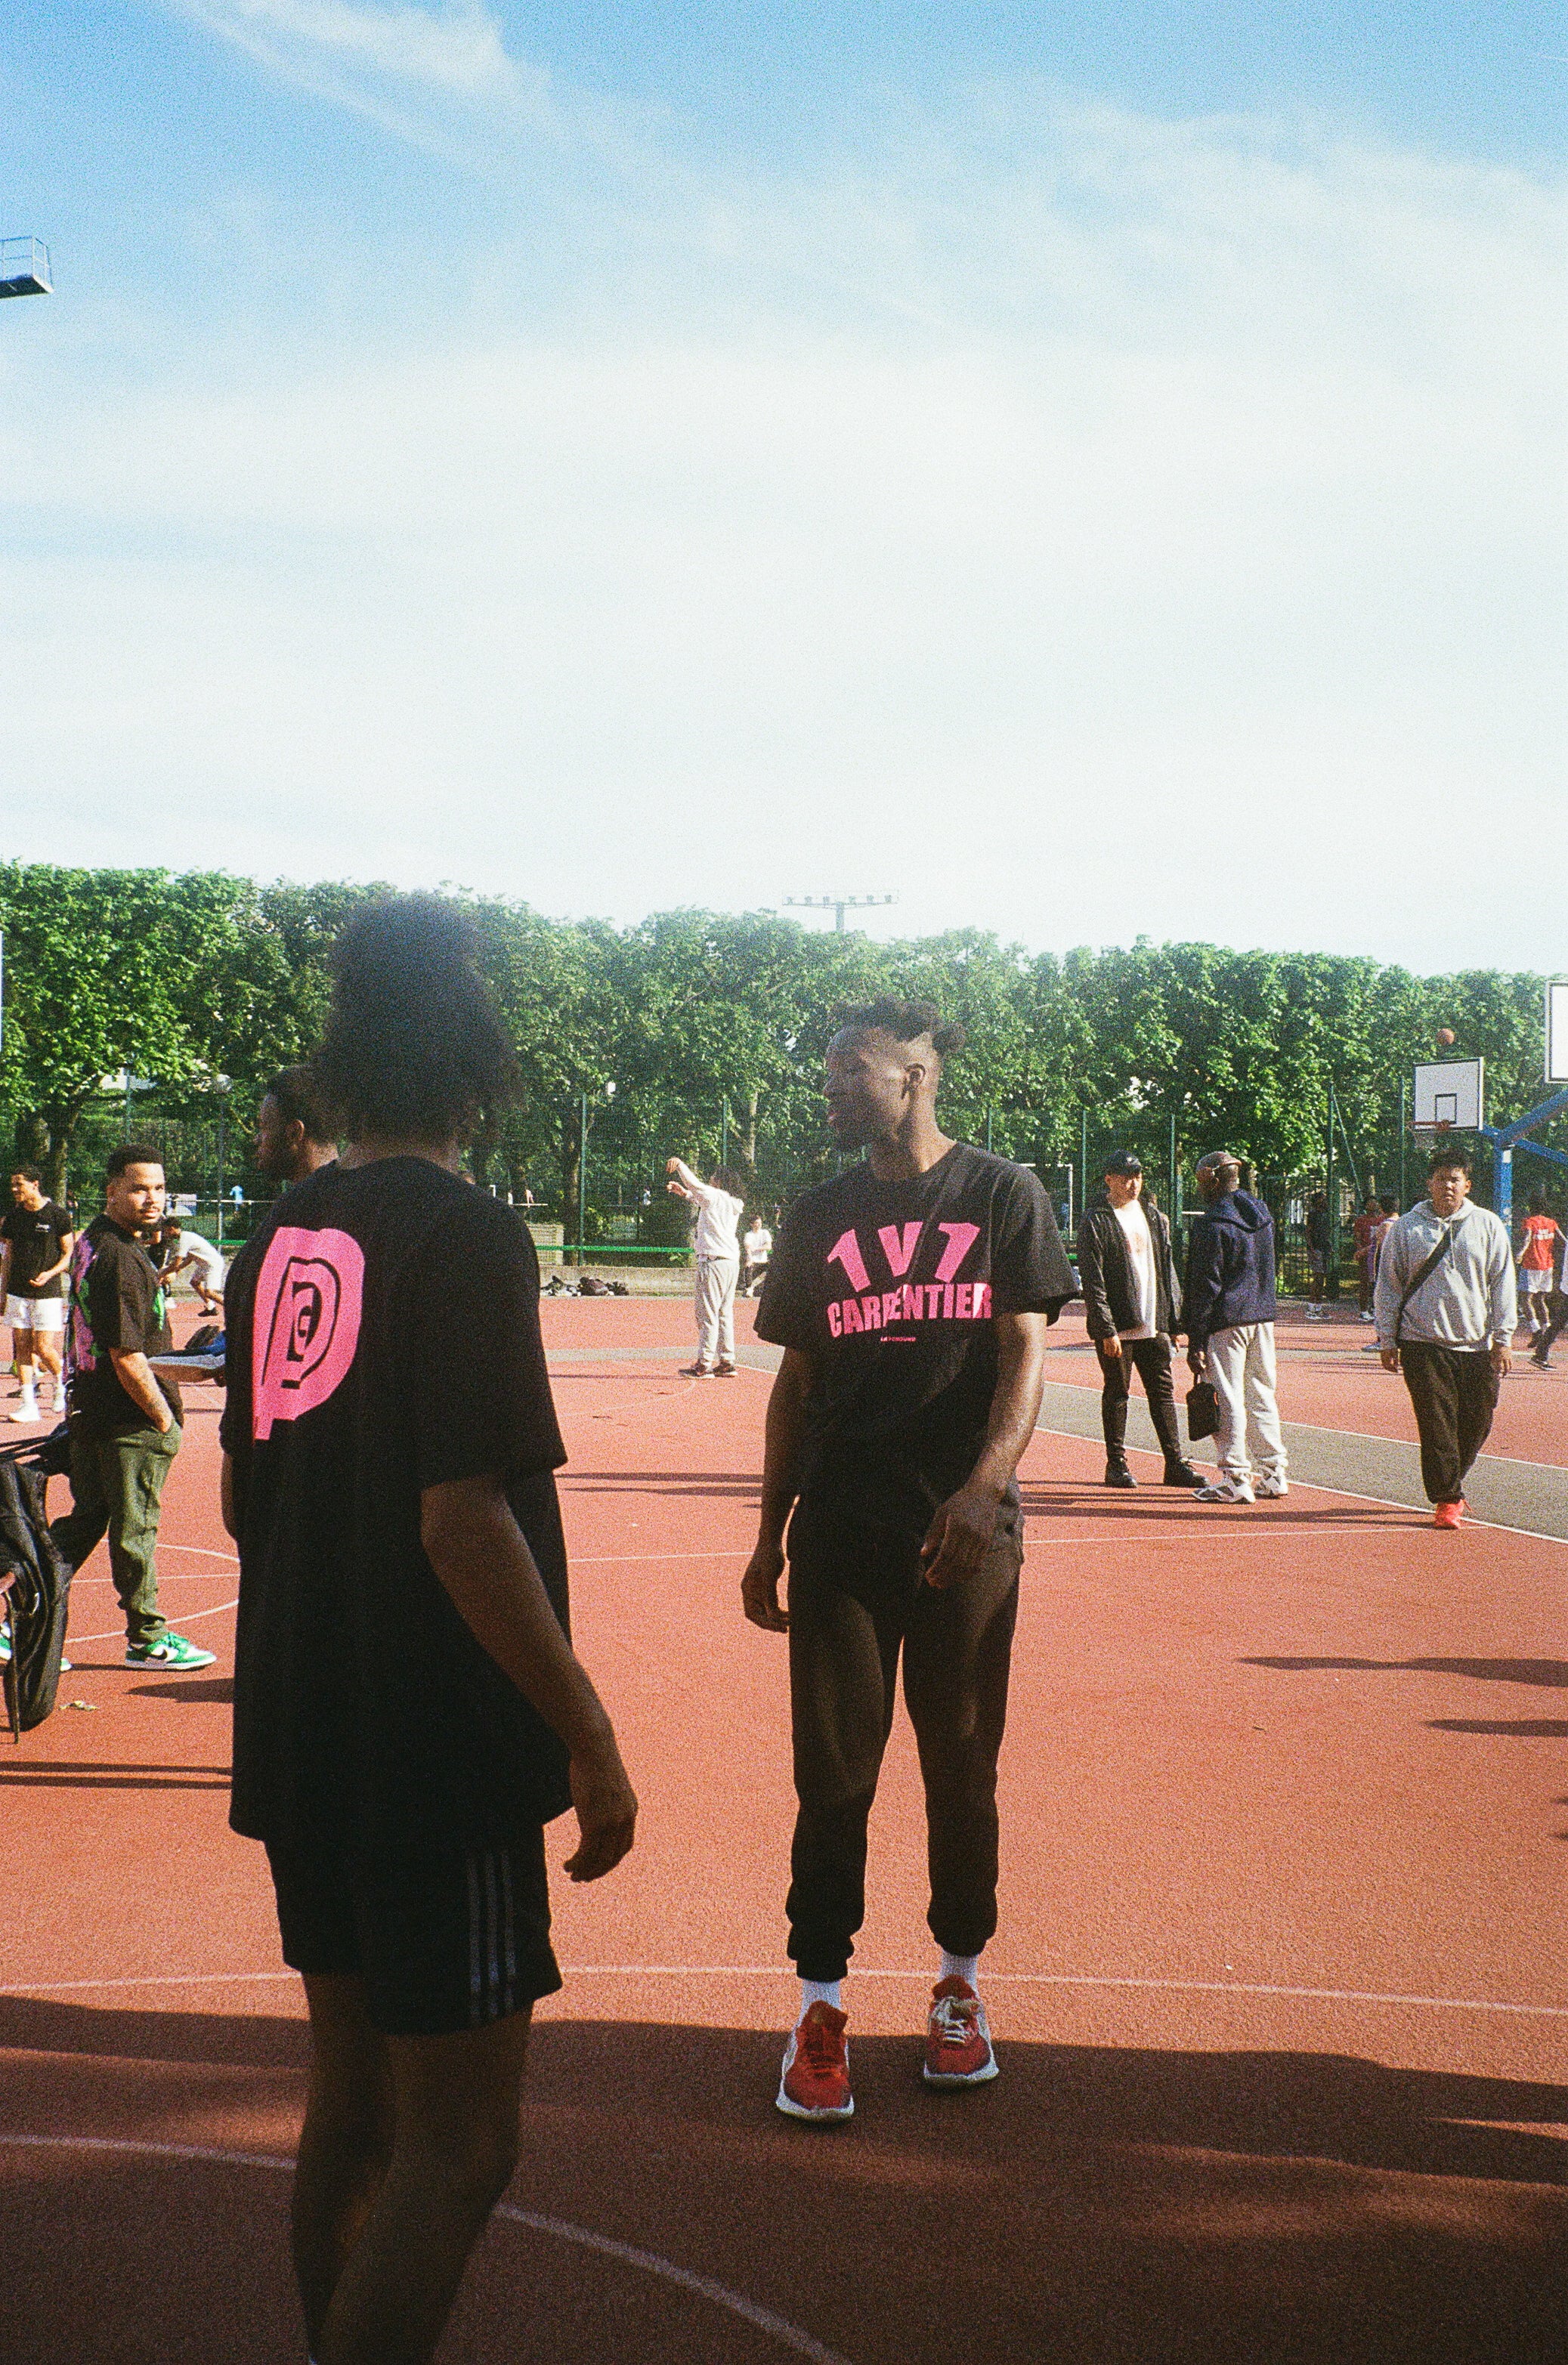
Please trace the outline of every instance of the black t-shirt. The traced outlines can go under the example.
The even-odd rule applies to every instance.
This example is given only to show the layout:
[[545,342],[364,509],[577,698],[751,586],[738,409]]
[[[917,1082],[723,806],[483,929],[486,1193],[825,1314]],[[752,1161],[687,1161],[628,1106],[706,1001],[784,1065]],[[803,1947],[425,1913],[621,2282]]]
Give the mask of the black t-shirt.
[[[77,1239],[71,1263],[72,1309],[68,1348],[71,1410],[83,1434],[101,1438],[152,1429],[148,1414],[124,1388],[115,1372],[109,1352],[169,1353],[173,1344],[163,1286],[149,1255],[135,1236],[105,1214],[97,1217]],[[176,1422],[184,1419],[179,1387],[171,1378],[154,1375]]]
[[7,1293],[17,1297],[57,1299],[64,1293],[62,1274],[37,1287],[35,1276],[59,1262],[64,1239],[74,1228],[64,1209],[47,1199],[35,1210],[14,1204],[0,1221],[0,1236],[11,1244]]
[[928,1171],[915,1178],[879,1182],[867,1162],[801,1195],[783,1219],[763,1288],[756,1327],[758,1337],[809,1354],[814,1369],[801,1495],[853,1505],[868,1516],[924,1529],[933,1508],[965,1482],[983,1449],[999,1369],[993,1316],[1043,1310],[1052,1321],[1078,1290],[1043,1186],[1027,1169],[958,1143]]
[[289,1191],[230,1277],[226,1299],[228,1395],[220,1435],[234,1465],[241,1563],[231,1822],[238,1831],[278,1844],[340,1839],[373,1855],[424,1839],[498,1842],[528,1833],[568,1805],[566,1749],[471,1632],[434,1572],[420,1540],[422,1489],[481,1474],[500,1478],[563,1626],[568,1628],[566,1555],[553,1472],[565,1459],[538,1329],[538,1264],[530,1235],[512,1211],[429,1161],[408,1156],[352,1170],[332,1163]]

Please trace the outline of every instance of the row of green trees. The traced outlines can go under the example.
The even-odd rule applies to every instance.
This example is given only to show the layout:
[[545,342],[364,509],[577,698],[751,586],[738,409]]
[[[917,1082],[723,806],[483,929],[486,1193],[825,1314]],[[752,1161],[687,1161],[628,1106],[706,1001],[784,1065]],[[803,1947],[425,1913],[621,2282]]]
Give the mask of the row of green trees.
[[[989,1126],[997,1148],[1045,1161],[1076,1160],[1087,1124],[1099,1142],[1122,1129],[1148,1143],[1173,1130],[1183,1160],[1221,1140],[1276,1174],[1307,1173],[1322,1162],[1329,1077],[1356,1148],[1395,1138],[1402,1081],[1449,1026],[1459,1055],[1486,1058],[1492,1115],[1518,1115],[1541,1097],[1541,980],[1488,970],[1427,979],[1366,958],[1170,944],[1034,955],[976,929],[879,945],[859,935],[822,935],[773,913],[664,913],[633,926],[548,919],[521,902],[465,896],[523,1073],[525,1098],[474,1146],[476,1164],[490,1180],[576,1208],[586,1123],[622,1167],[676,1148],[750,1166],[764,1191],[821,1171],[823,1149],[817,1081],[836,1010],[883,992],[927,995],[969,1028],[969,1047],[950,1073],[949,1105],[970,1134]],[[84,1124],[117,1072],[152,1080],[164,1114],[194,1120],[223,1104],[241,1125],[268,1070],[310,1050],[328,1000],[331,943],[346,917],[375,889],[339,883],[263,884],[218,873],[77,869],[0,864],[6,1003],[0,1097],[15,1114],[17,1152],[37,1157],[58,1190]]]

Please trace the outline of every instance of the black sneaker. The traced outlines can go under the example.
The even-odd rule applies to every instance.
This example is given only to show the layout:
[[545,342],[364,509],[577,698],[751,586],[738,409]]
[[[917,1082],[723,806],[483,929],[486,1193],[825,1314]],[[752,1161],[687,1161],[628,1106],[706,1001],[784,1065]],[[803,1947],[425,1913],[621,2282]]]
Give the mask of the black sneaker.
[[1166,1463],[1162,1482],[1166,1486],[1193,1489],[1203,1483],[1200,1474],[1192,1464],[1183,1459]]
[[1103,1483],[1106,1486],[1120,1489],[1134,1489],[1137,1483],[1126,1462],[1108,1461]]

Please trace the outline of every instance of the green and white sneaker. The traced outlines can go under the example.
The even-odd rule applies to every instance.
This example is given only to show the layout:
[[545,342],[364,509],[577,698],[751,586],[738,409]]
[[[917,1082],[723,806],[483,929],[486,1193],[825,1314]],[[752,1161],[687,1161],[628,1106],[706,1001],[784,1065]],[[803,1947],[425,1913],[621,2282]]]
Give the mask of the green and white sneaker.
[[185,1638],[171,1630],[156,1643],[144,1648],[128,1645],[123,1664],[131,1669],[159,1668],[178,1672],[187,1672],[206,1667],[215,1663],[216,1654],[194,1645]]
[[[0,1666],[10,1664],[13,1655],[12,1643],[9,1634],[0,1635]],[[72,1662],[62,1656],[59,1664],[59,1671],[63,1674],[73,1671]]]

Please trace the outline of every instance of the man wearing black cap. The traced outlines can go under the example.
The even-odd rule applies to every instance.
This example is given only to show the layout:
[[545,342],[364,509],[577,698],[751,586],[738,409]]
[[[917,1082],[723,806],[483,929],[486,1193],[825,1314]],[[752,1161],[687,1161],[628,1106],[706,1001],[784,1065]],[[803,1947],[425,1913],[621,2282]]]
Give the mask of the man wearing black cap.
[[1172,1341],[1179,1295],[1169,1227],[1163,1216],[1142,1202],[1142,1163],[1134,1153],[1122,1149],[1107,1160],[1103,1194],[1087,1208],[1078,1232],[1079,1268],[1090,1336],[1095,1344],[1103,1381],[1102,1415],[1106,1451],[1105,1485],[1128,1489],[1136,1484],[1127,1463],[1125,1443],[1132,1369],[1142,1378],[1154,1427],[1165,1459],[1164,1484],[1193,1488],[1201,1481],[1182,1453],[1172,1384]]

